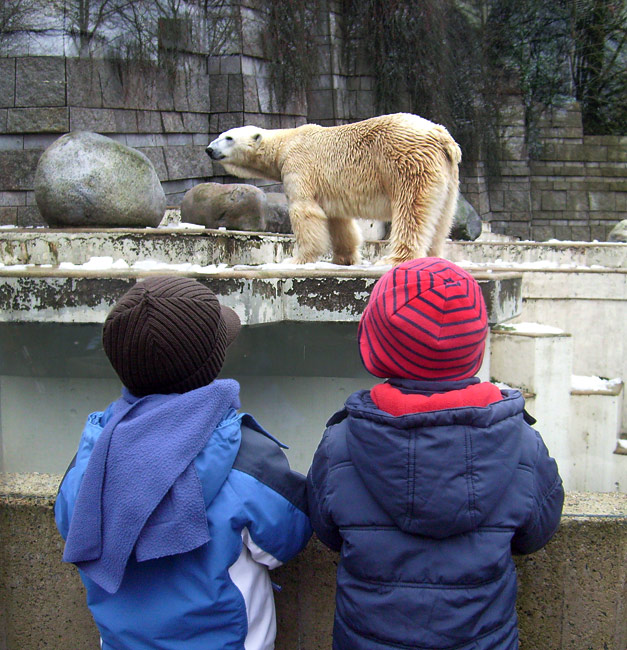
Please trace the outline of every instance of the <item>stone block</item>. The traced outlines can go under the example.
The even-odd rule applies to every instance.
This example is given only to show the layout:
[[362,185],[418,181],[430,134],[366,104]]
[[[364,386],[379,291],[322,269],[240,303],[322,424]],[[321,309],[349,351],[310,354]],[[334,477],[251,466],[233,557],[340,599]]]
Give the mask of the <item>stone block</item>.
[[200,134],[196,133],[192,137],[192,144],[196,146],[200,146],[205,147],[209,144],[210,140],[208,134],[209,133],[204,133]]
[[607,161],[607,153],[608,151],[606,146],[599,146],[585,145],[583,148],[581,160],[588,162],[603,162]]
[[37,206],[33,204],[33,206],[18,207],[17,224],[20,227],[47,226]]
[[242,75],[243,97],[243,110],[248,113],[258,113],[260,109],[257,84],[256,78],[251,75]]
[[36,108],[18,108],[8,109],[7,124],[7,133],[40,133],[44,132],[63,133],[69,131],[69,109],[65,107],[43,108],[40,107]]
[[14,207],[26,205],[26,192],[10,192],[0,191],[0,207]]
[[239,74],[242,72],[241,65],[241,55],[229,55],[220,57],[220,74]]
[[183,122],[182,113],[176,112],[162,112],[161,117],[163,128],[166,133],[180,133],[185,131]]
[[[242,56],[241,61],[241,69],[242,75],[247,76],[254,76],[257,74],[256,65],[256,59],[252,57],[248,56]],[[212,75],[215,72],[211,71]],[[218,71],[219,74],[219,68]]]
[[18,208],[15,206],[4,206],[0,205],[0,226],[10,225],[17,226],[17,218]]
[[134,107],[138,97],[140,101],[145,101],[149,94],[137,90],[147,88],[146,79],[149,73],[136,67],[128,67],[122,68],[102,59],[67,59],[68,105],[87,108],[97,108],[101,107],[114,108]]
[[[575,650],[594,649],[621,650],[627,641],[627,616],[625,598],[625,564],[627,524],[623,505],[616,514],[601,518],[594,510],[588,515],[564,517],[557,534],[547,547],[537,553],[516,559],[520,585],[517,604],[522,649]],[[596,495],[581,495],[582,499],[592,500]],[[619,526],[611,523],[613,519]]]
[[542,191],[541,196],[541,202],[542,210],[552,211],[553,210],[565,210],[567,206],[567,193],[564,191]]
[[41,152],[33,150],[23,151],[0,152],[0,179],[2,179],[2,189],[6,191],[25,190],[31,190],[34,186],[34,179],[35,171]]
[[588,193],[584,191],[580,190],[570,191],[567,194],[567,199],[566,208],[570,211],[578,211],[583,213],[589,209],[588,197]]
[[15,105],[19,107],[51,107],[66,106],[66,82],[65,59],[61,57],[44,57],[24,57],[16,59],[16,88]]
[[9,151],[22,150],[24,147],[24,136],[16,134],[14,135],[0,135],[0,151]]
[[583,222],[589,220],[590,214],[588,210],[586,209],[580,211],[578,210],[570,210],[570,209],[566,212],[570,225],[574,225],[581,226]]
[[538,422],[537,426],[553,456],[558,460],[568,456],[568,436],[570,417],[570,394],[572,367],[573,341],[571,335],[554,328],[541,328],[534,324],[502,325],[492,329],[491,340],[490,373],[495,379],[534,395],[533,409],[528,405],[528,410]]
[[246,7],[242,7],[240,12],[241,22],[241,34],[242,54],[259,58],[264,56],[263,30],[265,25],[264,16],[258,11]]
[[525,190],[511,190],[504,193],[503,198],[505,210],[513,212],[528,212],[530,209],[530,192]]
[[12,58],[0,58],[0,108],[15,107],[15,94],[16,78],[15,74],[16,68],[16,59]]
[[309,121],[314,121],[333,116],[333,94],[332,90],[314,90],[307,93],[308,99],[308,117]]
[[227,110],[230,112],[244,111],[243,86],[242,77],[239,73],[238,75],[228,75],[228,89]]
[[607,162],[616,162],[627,163],[627,146],[617,144],[608,146],[607,153]]
[[207,113],[198,113],[188,112],[182,114],[184,128],[187,133],[199,133],[206,134],[208,131],[208,126],[209,122]]
[[165,139],[164,146],[181,146],[190,145],[192,142],[193,136],[187,134],[179,133],[181,134],[174,133],[170,134],[165,134],[164,137]]
[[113,109],[70,108],[70,122],[72,131],[77,131],[81,130],[90,131],[101,133],[137,133],[137,112],[133,110]]
[[546,241],[552,239],[554,236],[554,231],[553,227],[541,225],[531,224],[531,239],[534,241]]
[[228,75],[210,75],[209,88],[211,113],[217,113],[226,112],[228,108]]
[[590,191],[588,195],[589,197],[590,212],[614,212],[616,209],[616,198],[614,193],[608,192]]
[[270,114],[274,112],[278,104],[269,80],[268,78],[257,77],[257,82],[259,105],[262,113]]
[[55,141],[59,136],[55,134],[41,135],[37,134],[29,135],[27,134],[23,136],[23,145],[24,149],[35,149],[43,151]]
[[221,56],[209,56],[207,63],[207,68],[209,75],[220,75],[220,62]]
[[182,179],[203,177],[207,176],[210,169],[210,161],[203,147],[188,146],[168,147],[164,149],[165,162],[167,170],[167,180],[178,180]]
[[174,109],[180,111],[205,112],[209,112],[210,108],[209,93],[209,79],[206,74],[188,73],[180,73],[177,75],[174,92]]
[[164,129],[161,117],[161,112],[157,111],[147,111],[139,110],[137,113],[137,129],[139,133],[162,133]]
[[236,113],[223,113],[219,115],[218,122],[218,133],[221,133],[229,129],[241,126],[243,125],[243,112],[238,112]]
[[160,181],[167,180],[168,176],[166,164],[165,163],[164,148],[160,146],[153,147],[137,147],[137,149],[149,159],[153,165]]
[[573,240],[573,235],[571,226],[566,225],[555,225],[553,229],[553,239],[561,240],[565,241],[569,241]]
[[591,235],[591,229],[589,225],[579,224],[581,225],[571,225],[570,230],[571,234],[570,239],[574,241],[582,241],[587,242],[592,240],[593,238]]

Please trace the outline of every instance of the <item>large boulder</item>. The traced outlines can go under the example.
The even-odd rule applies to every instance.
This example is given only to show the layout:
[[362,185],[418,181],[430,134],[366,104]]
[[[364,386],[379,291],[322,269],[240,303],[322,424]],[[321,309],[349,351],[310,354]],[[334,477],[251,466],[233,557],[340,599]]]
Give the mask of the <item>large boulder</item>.
[[44,151],[38,163],[35,176],[35,200],[43,218],[49,226],[94,227],[156,227],[164,215],[166,204],[165,195],[151,161],[140,152],[99,134],[79,131],[66,134],[58,139]]
[[266,221],[268,214],[268,205],[266,196],[263,191],[254,186],[246,184],[234,184],[204,183],[195,186],[186,193],[181,204],[181,221],[186,223],[199,224],[209,228],[216,229],[222,227],[230,230],[251,231],[259,232],[266,230]]
[[482,222],[480,217],[473,207],[460,193],[458,197],[457,208],[455,213],[451,230],[449,235],[451,239],[456,240],[474,241],[481,235],[482,229]]
[[268,216],[266,222],[266,231],[270,232],[287,234],[292,232],[291,222],[289,218],[288,203],[286,195],[280,192],[271,192],[266,194],[268,205]]
[[627,242],[627,219],[626,219],[617,223],[617,224],[608,235],[608,242]]

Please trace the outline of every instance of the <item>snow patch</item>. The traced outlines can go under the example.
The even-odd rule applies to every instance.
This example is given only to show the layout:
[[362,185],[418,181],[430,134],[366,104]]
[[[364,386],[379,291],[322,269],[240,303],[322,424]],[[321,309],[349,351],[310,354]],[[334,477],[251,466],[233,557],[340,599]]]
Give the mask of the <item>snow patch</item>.
[[565,333],[564,330],[552,326],[528,322],[520,322],[522,323],[507,324],[498,326],[498,330],[503,331],[514,332],[522,334],[553,334],[560,335]]
[[595,376],[589,376],[571,375],[571,390],[586,392],[610,392],[614,390],[623,383],[621,378],[617,377],[617,378],[608,379]]

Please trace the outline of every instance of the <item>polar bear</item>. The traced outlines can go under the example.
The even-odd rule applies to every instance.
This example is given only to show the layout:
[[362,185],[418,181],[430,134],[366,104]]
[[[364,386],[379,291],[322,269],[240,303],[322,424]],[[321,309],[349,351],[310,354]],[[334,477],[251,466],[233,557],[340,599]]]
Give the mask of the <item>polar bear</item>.
[[244,178],[262,178],[282,182],[289,203],[289,214],[297,245],[294,261],[298,263],[315,262],[332,247],[334,263],[346,265],[359,264],[361,236],[353,218],[391,220],[390,252],[380,263],[396,265],[411,259],[427,256],[441,256],[445,239],[449,232],[457,204],[461,150],[445,128],[415,115],[402,113],[380,116],[349,124],[329,127],[309,124],[294,128],[266,130],[251,125],[230,129],[211,142],[206,150],[211,159],[219,162],[229,174]]

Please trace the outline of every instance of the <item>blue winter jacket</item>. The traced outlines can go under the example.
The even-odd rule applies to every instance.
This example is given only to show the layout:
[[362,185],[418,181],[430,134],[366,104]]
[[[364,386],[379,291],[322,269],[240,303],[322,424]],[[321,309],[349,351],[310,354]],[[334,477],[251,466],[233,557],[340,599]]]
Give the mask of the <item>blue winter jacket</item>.
[[[315,532],[325,544],[341,553],[338,570],[333,650],[433,649],[446,650],[513,650],[518,647],[515,568],[511,553],[531,553],[546,545],[559,524],[564,494],[558,471],[539,434],[527,424],[523,397],[517,390],[502,391],[503,399],[486,407],[463,407],[394,417],[376,407],[368,391],[358,391],[349,397],[343,410],[331,417],[308,476],[310,515]],[[404,392],[428,394],[463,388],[479,380],[434,383],[399,380],[389,381]]]
[[[276,627],[272,591],[268,570],[290,559],[305,546],[312,532],[306,512],[305,477],[290,470],[288,462],[278,443],[249,416],[229,409],[194,462],[205,500],[211,541],[193,551],[141,562],[134,555],[129,559],[120,588],[111,595],[80,571],[87,593],[88,605],[100,632],[103,650],[245,650],[269,650],[273,648]],[[55,508],[57,526],[63,537],[67,538],[75,502],[93,447],[112,413],[111,406],[106,411],[93,413],[88,418],[76,456],[61,485]]]

